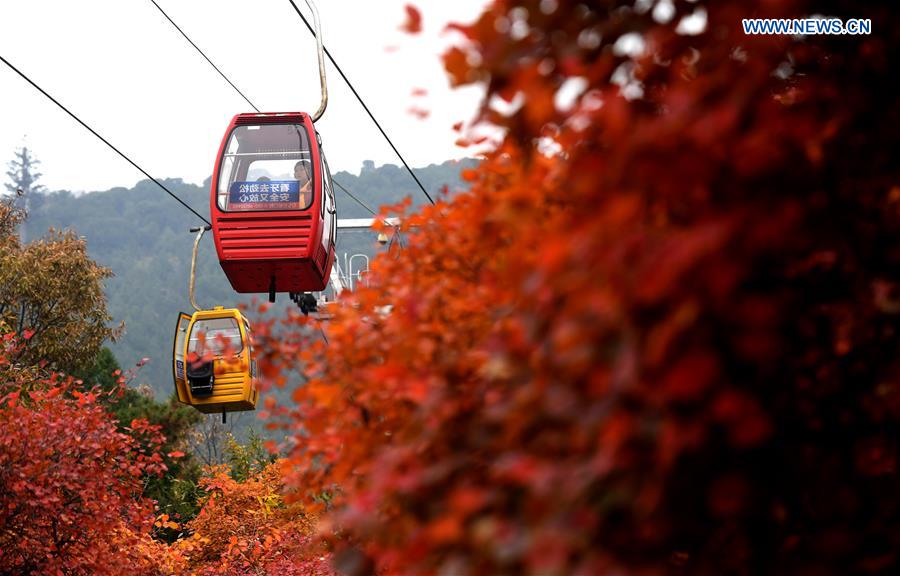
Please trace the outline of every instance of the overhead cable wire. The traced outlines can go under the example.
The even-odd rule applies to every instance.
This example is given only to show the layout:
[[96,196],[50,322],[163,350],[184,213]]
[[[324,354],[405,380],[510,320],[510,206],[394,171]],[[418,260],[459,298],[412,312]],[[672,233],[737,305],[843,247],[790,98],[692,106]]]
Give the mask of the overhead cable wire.
[[339,188],[346,193],[349,197],[355,201],[366,210],[372,214],[372,215],[377,217],[378,213],[351,193],[350,191],[338,182],[332,178],[332,182]]
[[47,92],[0,54],[0,60],[71,117],[148,178],[196,216],[211,227],[211,223],[203,216],[186,203],[158,180],[152,176],[135,162],[92,128]]
[[[323,48],[325,53],[352,92],[395,153],[414,180],[432,205],[436,204],[432,198],[408,164],[374,116],[342,70],[331,55],[327,48]],[[311,33],[315,37],[316,35],[314,30],[297,6],[294,0],[288,0]]]
[[[261,112],[239,89],[205,54],[159,5],[155,0],[150,0],[176,29],[206,60],[225,80],[256,112]],[[336,181],[331,180],[352,199],[375,217],[379,214],[359,199],[345,187]]]
[[176,29],[200,54],[219,74],[258,114],[260,111],[231,81],[206,55],[168,15],[159,5],[155,0],[149,0]]

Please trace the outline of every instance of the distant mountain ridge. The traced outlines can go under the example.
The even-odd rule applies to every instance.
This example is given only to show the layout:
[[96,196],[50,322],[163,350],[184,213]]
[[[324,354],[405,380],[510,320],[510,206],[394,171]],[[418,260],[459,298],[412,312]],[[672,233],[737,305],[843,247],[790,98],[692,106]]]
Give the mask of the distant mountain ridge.
[[[34,239],[44,235],[49,228],[74,230],[86,239],[89,254],[98,263],[111,269],[116,275],[105,284],[109,310],[116,322],[125,321],[126,331],[120,341],[109,345],[124,369],[128,369],[146,356],[152,360],[141,369],[138,381],[149,384],[160,398],[167,396],[172,390],[170,361],[173,332],[178,312],[189,310],[188,285],[193,235],[187,231],[198,224],[197,218],[178,204],[149,180],[142,180],[132,188],[117,187],[106,191],[75,195],[65,190],[30,197],[30,214],[26,226],[27,238]],[[368,218],[372,215],[340,189],[341,185],[376,212],[381,205],[398,203],[409,195],[416,207],[428,202],[404,168],[392,165],[377,167],[366,161],[359,176],[344,172],[333,174],[339,218]],[[202,306],[224,305],[229,306],[250,302],[253,295],[235,294],[218,264],[211,238],[204,238],[198,256],[196,290],[198,304]],[[468,188],[460,178],[460,171],[478,164],[476,160],[460,160],[414,169],[418,178],[434,198],[446,186],[452,195]],[[162,181],[175,194],[205,217],[209,214],[209,179],[201,186],[185,183],[180,178]],[[338,260],[343,261],[343,254],[363,253],[371,257],[377,252],[376,236],[368,231],[352,232],[341,231],[337,240]],[[280,304],[291,305],[284,296]]]

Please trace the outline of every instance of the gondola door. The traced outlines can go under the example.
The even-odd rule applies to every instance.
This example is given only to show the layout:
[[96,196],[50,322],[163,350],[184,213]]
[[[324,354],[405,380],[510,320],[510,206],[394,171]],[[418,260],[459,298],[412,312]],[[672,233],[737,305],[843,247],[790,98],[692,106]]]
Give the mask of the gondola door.
[[174,340],[173,361],[173,371],[175,386],[179,402],[189,404],[188,387],[186,376],[185,355],[185,343],[192,316],[184,313],[180,313],[176,328]]

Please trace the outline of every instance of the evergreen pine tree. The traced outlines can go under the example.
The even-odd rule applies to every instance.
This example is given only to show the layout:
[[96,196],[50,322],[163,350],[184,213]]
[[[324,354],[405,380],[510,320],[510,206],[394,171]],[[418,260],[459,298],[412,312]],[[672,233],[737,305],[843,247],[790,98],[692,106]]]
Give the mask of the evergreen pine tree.
[[[13,206],[27,216],[29,196],[34,192],[43,192],[47,189],[43,185],[37,184],[38,179],[43,175],[35,169],[40,162],[34,158],[27,146],[23,146],[14,153],[14,158],[8,164],[8,169],[6,173],[10,181],[4,184],[7,190],[15,196]],[[21,241],[25,243],[25,225],[21,224]]]

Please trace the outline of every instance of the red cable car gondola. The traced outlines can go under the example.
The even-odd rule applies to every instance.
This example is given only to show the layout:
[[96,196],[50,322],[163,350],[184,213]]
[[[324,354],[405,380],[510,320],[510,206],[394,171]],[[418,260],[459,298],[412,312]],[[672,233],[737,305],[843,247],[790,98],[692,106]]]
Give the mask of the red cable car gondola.
[[220,263],[233,288],[240,293],[269,293],[269,301],[274,301],[276,292],[289,292],[295,301],[305,292],[322,291],[328,282],[334,257],[336,225],[336,209],[330,172],[322,148],[321,139],[313,123],[321,117],[327,105],[327,91],[321,30],[316,6],[309,0],[305,1],[313,12],[321,89],[321,104],[312,116],[303,112],[239,114],[232,119],[221,144],[211,183],[211,217],[215,244]]
[[327,284],[334,256],[336,217],[331,175],[321,147],[321,140],[308,113],[278,113],[240,114],[234,117],[223,139],[211,186],[211,213],[216,250],[222,267],[232,286],[239,293],[269,293],[270,302],[278,292],[298,293],[323,290]]

